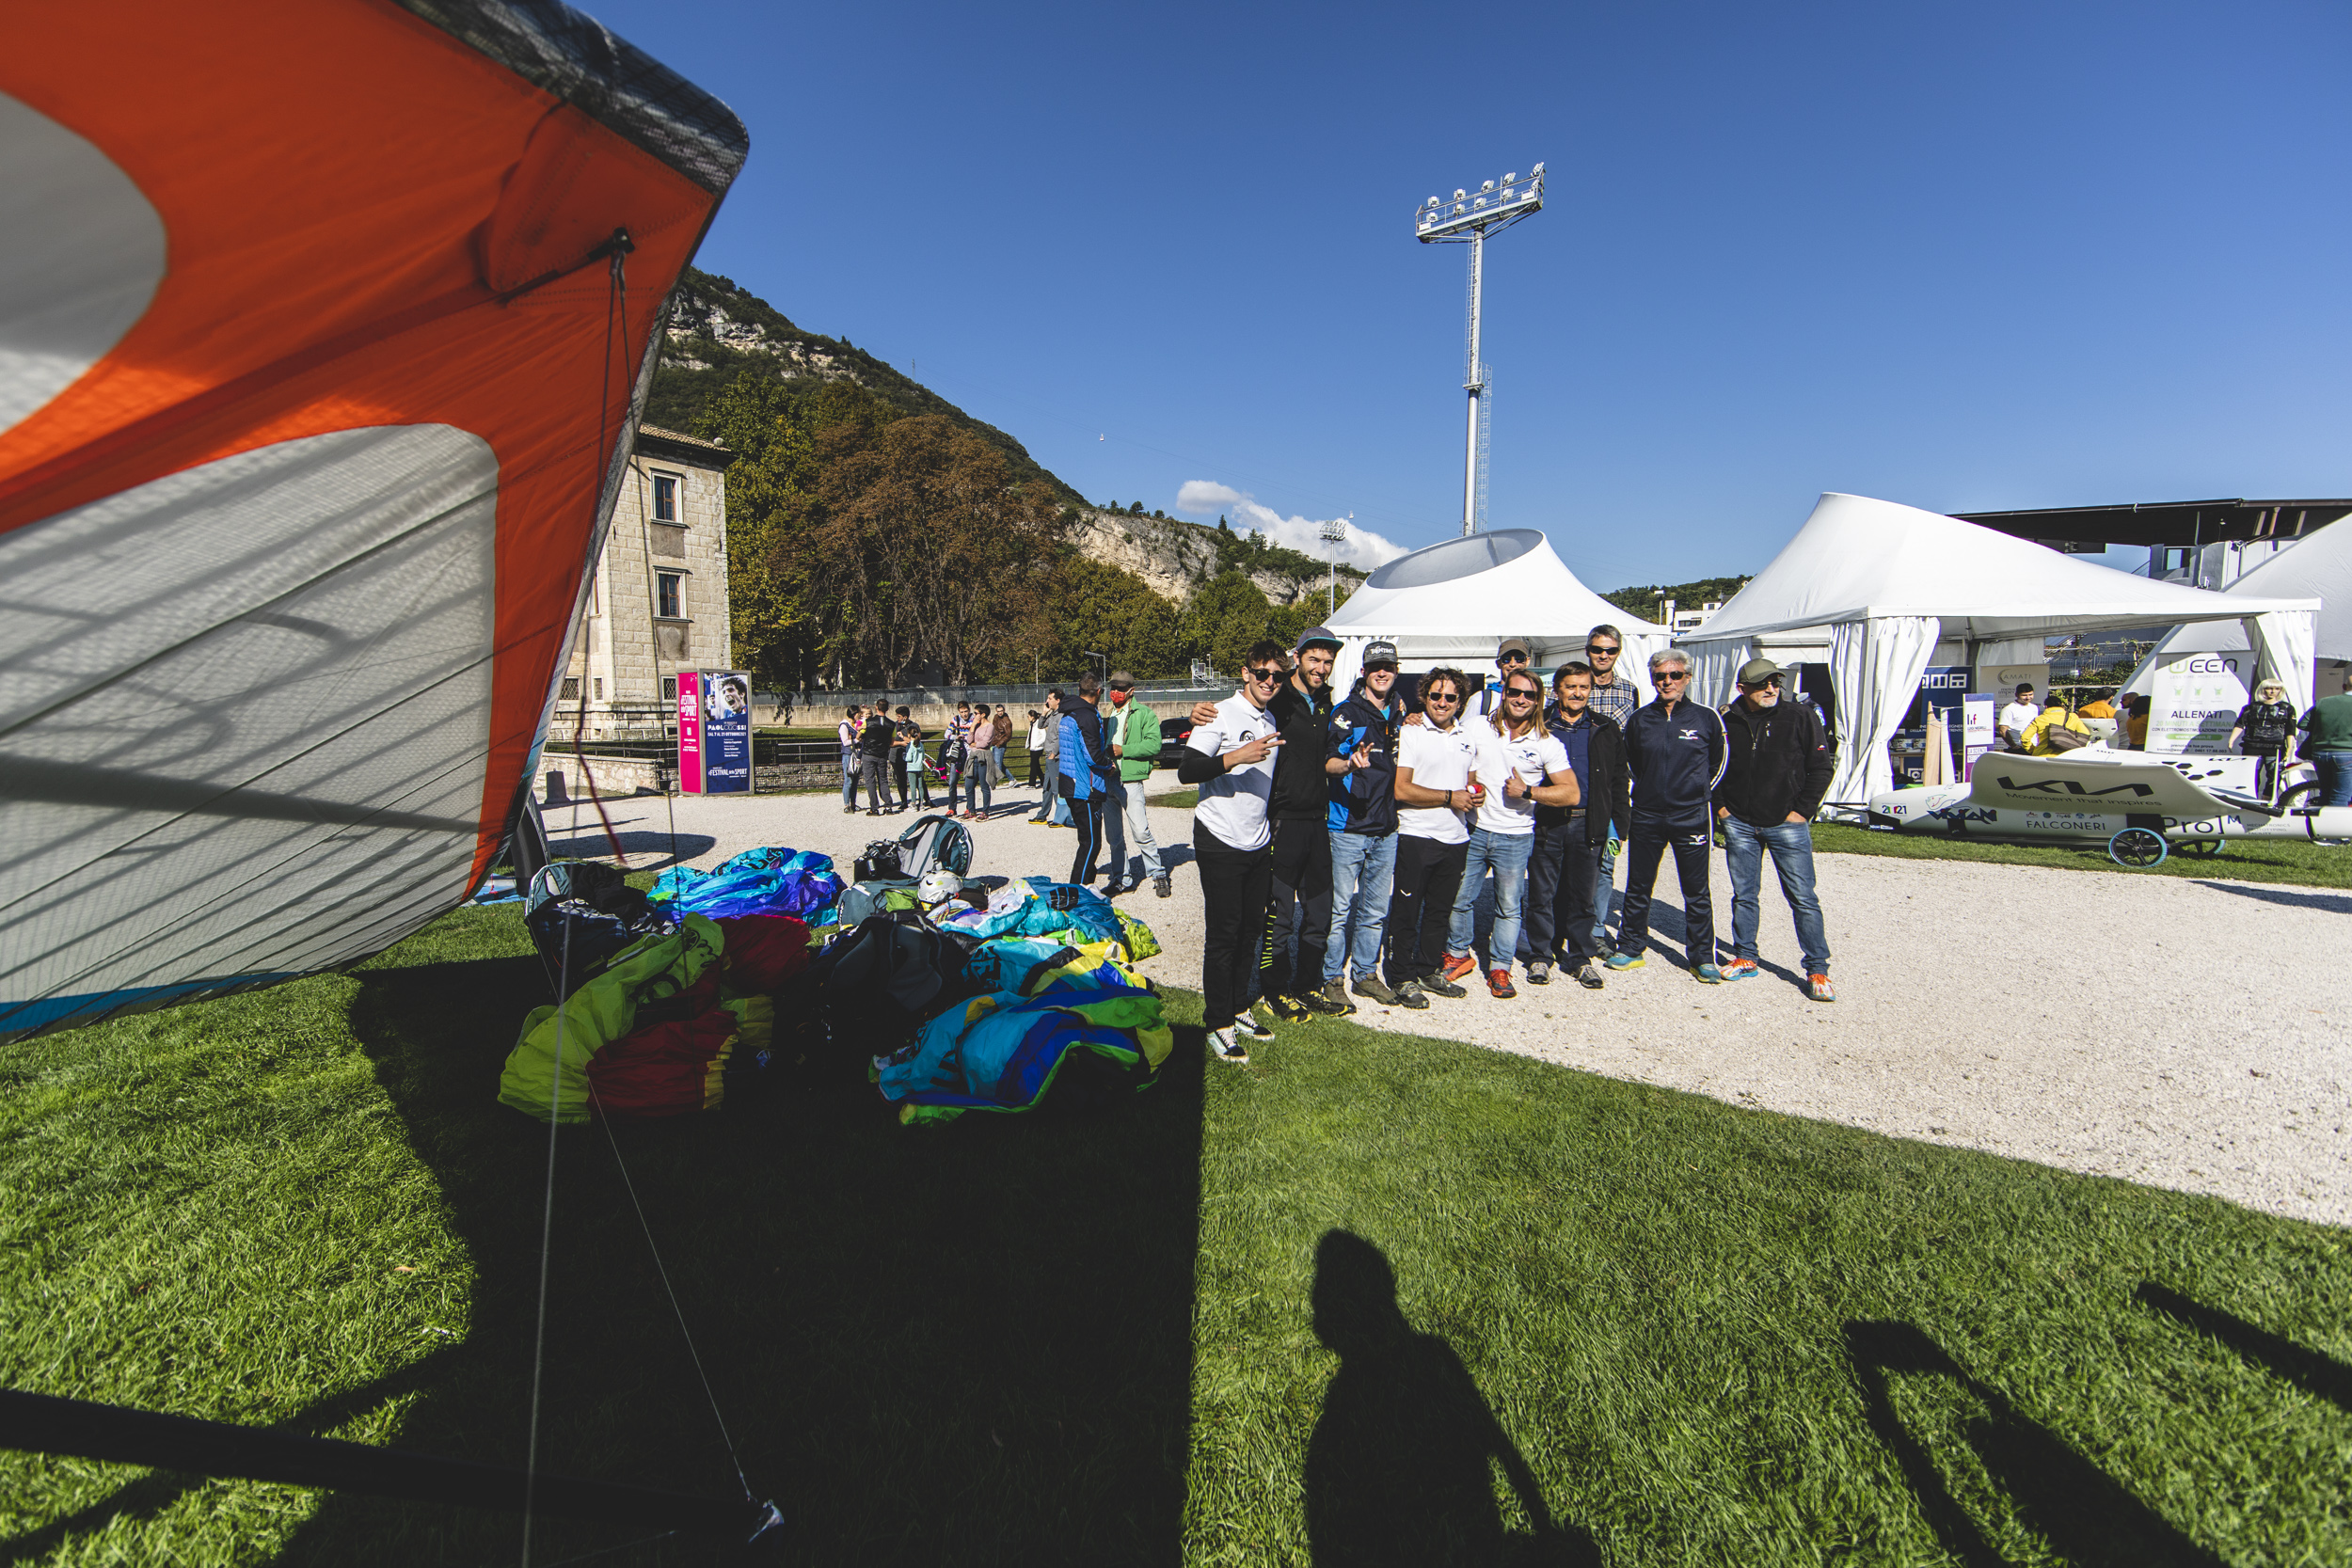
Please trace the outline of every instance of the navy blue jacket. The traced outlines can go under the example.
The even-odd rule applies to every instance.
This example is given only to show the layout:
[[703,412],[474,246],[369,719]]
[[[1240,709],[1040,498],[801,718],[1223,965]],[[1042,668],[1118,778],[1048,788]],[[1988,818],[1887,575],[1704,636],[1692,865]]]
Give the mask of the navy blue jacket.
[[1670,715],[1662,699],[1638,708],[1625,729],[1625,751],[1633,784],[1632,821],[1686,832],[1706,832],[1711,825],[1710,797],[1724,772],[1728,750],[1724,720],[1713,708],[1687,700],[1676,704]]
[[1327,759],[1351,755],[1360,745],[1369,749],[1370,766],[1327,778],[1328,806],[1327,823],[1329,829],[1369,835],[1388,834],[1396,831],[1395,782],[1399,729],[1405,710],[1392,690],[1385,709],[1360,689],[1331,712],[1324,754]]
[[1581,802],[1574,808],[1537,806],[1536,818],[1539,827],[1566,824],[1576,813],[1585,816],[1588,845],[1604,845],[1613,830],[1621,840],[1630,838],[1629,778],[1622,733],[1613,721],[1589,707],[1574,727],[1563,721],[1556,703],[1547,705],[1545,715],[1549,731],[1569,752],[1573,765],[1579,747],[1574,737],[1581,733],[1585,766],[1577,770]]

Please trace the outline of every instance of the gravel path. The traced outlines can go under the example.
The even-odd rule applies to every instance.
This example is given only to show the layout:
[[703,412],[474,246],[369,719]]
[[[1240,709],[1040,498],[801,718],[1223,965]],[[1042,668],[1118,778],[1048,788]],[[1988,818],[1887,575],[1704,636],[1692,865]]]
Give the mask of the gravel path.
[[[1361,1003],[1358,1023],[1483,1044],[1614,1077],[1702,1093],[1717,1100],[2220,1197],[2280,1214],[2352,1226],[2352,966],[2344,959],[2352,895],[2318,889],[1829,854],[1816,859],[1841,1001],[1815,1006],[1797,988],[1797,949],[1786,907],[1767,876],[1760,943],[1766,978],[1703,988],[1663,952],[1594,993],[1562,981],[1499,1002],[1483,991],[1416,1013]],[[758,844],[818,849],[846,865],[869,838],[896,835],[911,819],[844,815],[836,795],[677,800],[680,856],[703,867]],[[1026,824],[1033,791],[1002,791],[998,818],[973,825],[976,874],[1069,874],[1070,832]],[[1167,951],[1140,967],[1166,985],[1199,987],[1202,911],[1196,879],[1178,867],[1173,899],[1135,895],[1127,905],[1152,926]],[[669,817],[659,797],[613,802],[614,822],[636,865],[667,861]],[[556,808],[548,817],[559,853],[605,853],[595,816]],[[1653,932],[1678,951],[1679,908],[1670,867],[1662,872]],[[1191,812],[1154,808],[1154,836],[1189,859]],[[1728,932],[1729,889],[1718,856],[1714,887],[1719,930]]]

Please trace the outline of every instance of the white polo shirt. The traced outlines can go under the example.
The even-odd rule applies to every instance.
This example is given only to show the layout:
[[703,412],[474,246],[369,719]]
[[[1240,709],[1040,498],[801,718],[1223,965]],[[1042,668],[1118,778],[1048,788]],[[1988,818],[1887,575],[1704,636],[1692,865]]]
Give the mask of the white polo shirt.
[[1505,796],[1504,782],[1515,774],[1529,789],[1549,783],[1549,773],[1571,771],[1571,764],[1562,744],[1540,721],[1525,736],[1512,739],[1497,728],[1489,728],[1478,742],[1477,773],[1486,794],[1476,813],[1478,827],[1494,833],[1533,834],[1535,802],[1531,796],[1513,800]]
[[[1425,720],[1422,724],[1402,726],[1397,767],[1411,769],[1415,784],[1438,791],[1468,790],[1477,753],[1477,738],[1463,722],[1442,730]],[[1469,835],[1462,813],[1441,805],[1399,807],[1398,830],[1401,834],[1445,844],[1466,844]]]
[[2033,703],[2013,702],[2003,706],[1997,718],[1997,729],[2013,730],[2022,736],[2026,729],[2040,716],[2042,708]]
[[[1195,822],[1231,848],[1247,851],[1264,848],[1271,841],[1268,809],[1277,752],[1271,751],[1260,762],[1232,768],[1198,786]],[[1196,726],[1186,742],[1190,750],[1217,757],[1263,736],[1279,731],[1274,717],[1238,693],[1218,704],[1210,722]]]

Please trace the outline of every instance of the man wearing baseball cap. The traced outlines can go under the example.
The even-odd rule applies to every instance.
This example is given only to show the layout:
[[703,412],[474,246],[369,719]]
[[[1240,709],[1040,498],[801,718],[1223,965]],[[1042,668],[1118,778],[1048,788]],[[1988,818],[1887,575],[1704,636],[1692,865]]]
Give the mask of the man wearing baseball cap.
[[1811,822],[1832,781],[1832,758],[1821,722],[1806,704],[1783,701],[1784,671],[1761,657],[1748,661],[1738,673],[1740,697],[1724,715],[1727,748],[1726,768],[1713,793],[1714,813],[1727,845],[1726,862],[1732,888],[1732,959],[1721,972],[1727,982],[1759,974],[1757,943],[1762,856],[1769,850],[1795,923],[1810,998],[1822,1003],[1836,1000],[1829,975],[1830,955],[1814,878]]
[[1490,728],[1502,710],[1505,695],[1505,686],[1514,672],[1529,669],[1533,649],[1528,639],[1518,636],[1509,636],[1502,640],[1494,661],[1497,673],[1464,717],[1484,720]]

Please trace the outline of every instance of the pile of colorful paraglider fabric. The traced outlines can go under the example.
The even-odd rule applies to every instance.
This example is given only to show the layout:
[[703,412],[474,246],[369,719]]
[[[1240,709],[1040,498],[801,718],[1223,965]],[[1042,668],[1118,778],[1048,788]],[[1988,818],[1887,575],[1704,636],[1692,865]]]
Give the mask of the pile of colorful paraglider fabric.
[[948,1007],[921,1026],[912,1043],[874,1061],[875,1079],[904,1124],[949,1121],[970,1111],[1021,1112],[1033,1109],[1052,1091],[1057,1104],[1068,1107],[1136,1091],[1153,1083],[1173,1044],[1155,990],[1122,961],[1124,943],[1114,938],[1077,945],[1056,939],[1006,936],[986,942],[965,960],[966,976],[993,988]]
[[1149,927],[1089,888],[1033,877],[1015,879],[994,893],[983,908],[948,904],[936,920],[942,929],[989,941],[1009,937],[1041,937],[1075,946],[1112,941],[1122,946],[1126,962],[1141,961],[1162,950]]
[[843,885],[829,856],[781,847],[763,847],[739,853],[707,873],[678,865],[660,874],[648,896],[678,916],[693,912],[717,919],[750,914],[787,915],[811,922],[838,900]]
[[601,863],[567,861],[547,863],[532,877],[525,901],[524,922],[558,998],[603,972],[607,965],[644,940],[669,932],[675,926],[675,917],[628,884],[623,871]]
[[724,1097],[726,1074],[734,1066],[766,1059],[775,1014],[772,996],[810,964],[812,954],[806,924],[785,916],[749,915],[722,919],[689,913],[678,928],[641,940],[555,1006],[532,1011],[501,1076],[500,1101],[541,1119],[584,1121],[592,1103],[610,1117],[656,1117],[715,1109]]

